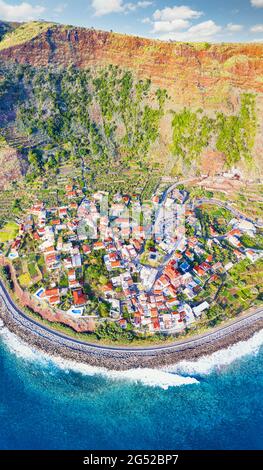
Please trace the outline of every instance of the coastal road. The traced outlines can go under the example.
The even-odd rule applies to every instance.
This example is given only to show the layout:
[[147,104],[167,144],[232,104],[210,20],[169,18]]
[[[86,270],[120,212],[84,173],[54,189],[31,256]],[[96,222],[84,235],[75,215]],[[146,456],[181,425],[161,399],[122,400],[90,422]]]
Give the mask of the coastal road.
[[204,334],[194,336],[191,338],[178,341],[164,345],[138,347],[122,346],[108,346],[79,340],[48,327],[27,315],[14,303],[9,293],[0,279],[0,301],[2,301],[14,321],[39,337],[47,340],[54,345],[61,346],[83,353],[92,354],[107,354],[120,356],[123,353],[129,353],[133,355],[152,355],[161,351],[181,351],[194,348],[206,344],[224,337],[239,330],[244,328],[252,323],[263,319],[263,306],[252,309],[238,318],[231,320],[228,324],[217,327]]

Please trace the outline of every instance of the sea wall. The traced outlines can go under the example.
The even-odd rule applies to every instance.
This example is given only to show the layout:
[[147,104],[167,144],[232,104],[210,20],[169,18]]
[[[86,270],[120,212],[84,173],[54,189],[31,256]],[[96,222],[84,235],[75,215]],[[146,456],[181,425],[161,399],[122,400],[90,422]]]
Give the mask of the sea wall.
[[164,346],[140,349],[136,348],[104,346],[100,344],[90,344],[75,340],[41,325],[27,317],[8,301],[0,284],[0,315],[6,327],[34,347],[50,355],[59,356],[95,366],[118,370],[125,370],[138,367],[156,367],[173,364],[183,360],[194,360],[204,355],[208,355],[220,349],[226,348],[237,342],[247,340],[257,331],[263,329],[263,308],[252,315],[242,318],[237,322],[213,331],[206,335]]

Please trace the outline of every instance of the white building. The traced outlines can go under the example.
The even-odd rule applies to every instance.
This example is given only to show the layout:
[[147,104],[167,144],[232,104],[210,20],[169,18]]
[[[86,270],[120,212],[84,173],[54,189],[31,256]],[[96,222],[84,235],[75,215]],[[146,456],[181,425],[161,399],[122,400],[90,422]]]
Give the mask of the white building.
[[209,303],[206,301],[203,302],[197,306],[195,307],[193,307],[193,311],[195,316],[198,317],[202,314],[203,311],[209,308]]
[[152,285],[153,285],[157,275],[158,271],[157,269],[148,267],[143,267],[140,272],[140,277],[143,285],[146,290],[147,290],[151,289]]

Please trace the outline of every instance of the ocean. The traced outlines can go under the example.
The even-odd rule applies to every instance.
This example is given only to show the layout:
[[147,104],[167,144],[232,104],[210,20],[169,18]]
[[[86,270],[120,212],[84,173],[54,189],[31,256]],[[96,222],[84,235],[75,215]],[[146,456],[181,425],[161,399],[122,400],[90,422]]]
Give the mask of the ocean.
[[177,365],[160,370],[148,369],[131,370],[126,372],[112,372],[56,358],[52,359],[31,348],[4,328],[0,333],[0,416],[1,420],[0,435],[0,449],[135,449],[263,449],[263,331],[257,333],[249,340],[193,362],[184,361]]

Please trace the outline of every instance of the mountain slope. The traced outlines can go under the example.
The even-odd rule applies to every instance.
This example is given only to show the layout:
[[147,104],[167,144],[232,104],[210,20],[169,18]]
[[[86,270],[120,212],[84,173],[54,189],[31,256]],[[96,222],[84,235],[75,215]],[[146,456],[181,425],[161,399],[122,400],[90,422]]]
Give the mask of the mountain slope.
[[[130,68],[143,78],[151,78],[153,83],[171,90],[171,96],[180,98],[185,105],[190,98],[199,101],[203,101],[208,104],[211,97],[213,102],[229,92],[232,87],[263,92],[263,44],[218,44],[210,45],[206,43],[172,43],[83,28],[75,28],[47,23],[32,22],[22,26],[10,35],[9,40],[5,38],[0,44],[0,58],[38,66],[46,66],[52,64],[67,66],[72,64],[82,68],[112,64],[126,68]],[[214,91],[219,91],[221,86],[223,89],[219,95]]]
[[14,22],[10,22],[2,21],[0,19],[0,40],[3,40],[4,36],[8,34],[8,33],[12,33],[15,29],[21,26],[21,23]]
[[[251,146],[256,168],[255,175],[262,169],[263,137],[263,44],[218,44],[198,43],[194,44],[165,42],[119,34],[42,22],[33,22],[19,26],[10,34],[6,35],[0,43],[0,61],[6,64],[28,64],[36,69],[47,68],[63,69],[73,65],[80,70],[90,69],[95,71],[112,64],[120,67],[124,70],[130,70],[136,79],[151,79],[152,91],[147,99],[150,104],[157,88],[166,89],[169,96],[164,105],[164,111],[159,130],[160,137],[150,157],[164,162],[164,167],[169,168],[172,149],[177,148],[173,143],[174,134],[171,111],[180,113],[184,107],[195,112],[200,108],[206,116],[199,122],[211,124],[217,112],[224,113],[223,131],[227,126],[230,136],[226,144],[222,144],[218,150],[228,146],[237,135],[235,126],[239,124],[239,118],[234,118],[240,111],[244,94],[253,95],[255,103],[253,113],[257,119],[255,141]],[[204,140],[204,149],[208,151],[207,155],[216,157],[220,153],[213,153],[216,148],[215,138],[212,136],[209,141]],[[250,122],[248,128],[244,133],[254,132]],[[199,125],[197,117],[187,114]],[[217,128],[220,123],[213,121]]]

